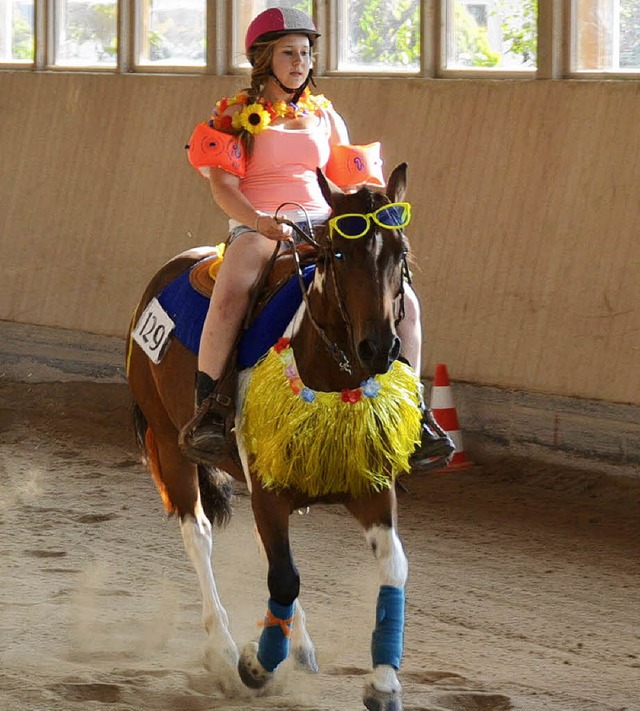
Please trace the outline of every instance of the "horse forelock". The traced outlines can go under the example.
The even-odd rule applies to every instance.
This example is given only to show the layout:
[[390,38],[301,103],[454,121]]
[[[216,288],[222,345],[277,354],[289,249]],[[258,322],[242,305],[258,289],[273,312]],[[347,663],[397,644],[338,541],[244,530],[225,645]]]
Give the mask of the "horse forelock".
[[372,212],[376,209],[390,202],[389,198],[382,192],[376,191],[363,185],[358,191],[346,195],[340,198],[338,202],[334,207],[334,214],[350,213],[361,214],[366,214]]

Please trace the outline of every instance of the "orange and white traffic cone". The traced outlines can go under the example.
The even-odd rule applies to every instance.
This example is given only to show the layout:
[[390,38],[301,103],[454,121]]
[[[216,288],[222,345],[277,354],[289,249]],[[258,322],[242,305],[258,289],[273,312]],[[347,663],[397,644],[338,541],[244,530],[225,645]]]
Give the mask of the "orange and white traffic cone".
[[436,471],[442,472],[467,469],[475,465],[472,461],[467,460],[463,446],[461,433],[456,410],[453,399],[447,368],[445,364],[437,364],[431,394],[430,408],[436,421],[450,436],[455,446],[455,452],[447,467]]

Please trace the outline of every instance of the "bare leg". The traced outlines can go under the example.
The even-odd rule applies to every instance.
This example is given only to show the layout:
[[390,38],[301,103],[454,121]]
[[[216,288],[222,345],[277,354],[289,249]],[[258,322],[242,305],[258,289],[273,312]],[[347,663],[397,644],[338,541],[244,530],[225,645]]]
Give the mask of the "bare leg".
[[409,362],[419,377],[421,373],[422,330],[421,323],[421,314],[420,305],[417,296],[411,286],[405,283],[405,294],[404,298],[405,312],[405,317],[398,325],[397,331],[402,343],[402,354]]
[[275,248],[274,242],[257,233],[245,233],[232,242],[225,252],[224,259],[213,292],[203,329],[198,360],[198,370],[205,372],[216,381],[220,377],[246,312],[251,288],[256,281]]
[[248,305],[251,288],[256,283],[276,246],[274,242],[255,232],[242,235],[233,241],[226,251],[221,269],[218,275],[203,327],[198,357],[198,365],[196,379],[196,412],[180,431],[180,446],[185,455],[196,462],[218,465],[223,457],[228,456],[230,447],[227,433],[233,413],[233,387],[229,378],[221,386],[219,381],[226,371],[229,376],[233,375],[232,369],[226,367]]

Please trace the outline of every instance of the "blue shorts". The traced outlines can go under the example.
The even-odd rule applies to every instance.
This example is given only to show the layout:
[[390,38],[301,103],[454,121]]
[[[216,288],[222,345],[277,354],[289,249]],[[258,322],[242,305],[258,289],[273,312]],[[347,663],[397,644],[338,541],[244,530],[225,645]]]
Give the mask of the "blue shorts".
[[[236,239],[245,233],[256,232],[255,228],[244,225],[239,225],[230,231],[227,244],[231,244]],[[295,223],[296,225],[306,233],[308,228],[308,223],[304,221]],[[295,244],[299,244],[305,241],[301,237],[294,232],[293,236]],[[313,221],[311,221],[312,229],[322,224],[324,224],[325,220]],[[290,242],[286,241],[283,241],[283,247],[286,249],[290,249]]]

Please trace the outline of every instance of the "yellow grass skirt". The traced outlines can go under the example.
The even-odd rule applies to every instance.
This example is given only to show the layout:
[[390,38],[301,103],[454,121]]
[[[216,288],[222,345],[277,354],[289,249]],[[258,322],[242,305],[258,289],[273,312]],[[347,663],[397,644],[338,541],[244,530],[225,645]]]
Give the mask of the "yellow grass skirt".
[[358,389],[339,392],[317,392],[305,387],[298,376],[293,353],[286,339],[282,339],[251,372],[242,415],[242,429],[245,448],[255,458],[252,465],[263,484],[270,489],[294,488],[313,497],[336,493],[347,493],[355,497],[390,487],[398,474],[409,470],[409,458],[421,437],[421,416],[418,397],[419,381],[413,369],[397,360],[387,373],[368,380]]

